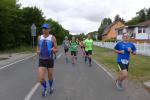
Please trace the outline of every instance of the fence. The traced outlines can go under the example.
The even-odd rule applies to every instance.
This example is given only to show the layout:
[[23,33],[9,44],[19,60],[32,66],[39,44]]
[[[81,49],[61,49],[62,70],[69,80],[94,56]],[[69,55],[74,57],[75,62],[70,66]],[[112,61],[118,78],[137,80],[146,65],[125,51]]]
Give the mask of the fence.
[[[146,43],[135,43],[135,45],[137,49],[137,54],[146,55],[146,56],[150,56],[150,44]],[[114,47],[116,44],[116,42],[94,42],[94,45],[106,48],[113,49],[114,49]]]

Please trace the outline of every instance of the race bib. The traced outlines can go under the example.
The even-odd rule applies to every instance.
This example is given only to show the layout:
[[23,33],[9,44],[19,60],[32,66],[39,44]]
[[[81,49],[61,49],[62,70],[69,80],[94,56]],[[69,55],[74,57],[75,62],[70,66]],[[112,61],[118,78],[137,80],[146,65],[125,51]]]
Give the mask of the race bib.
[[121,59],[121,61],[122,63],[127,65],[129,62],[127,59]]

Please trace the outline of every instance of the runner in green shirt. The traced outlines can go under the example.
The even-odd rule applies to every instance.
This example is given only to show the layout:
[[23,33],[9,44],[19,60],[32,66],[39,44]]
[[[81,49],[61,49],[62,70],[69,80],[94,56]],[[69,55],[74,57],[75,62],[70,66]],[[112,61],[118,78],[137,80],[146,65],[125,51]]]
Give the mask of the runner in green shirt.
[[72,64],[75,64],[75,61],[77,57],[78,45],[78,44],[75,39],[75,37],[72,37],[72,39],[70,43],[70,48],[72,59]]
[[92,60],[91,59],[93,47],[93,40],[92,40],[90,35],[88,35],[88,38],[84,41],[85,51],[86,55],[85,56],[85,61],[86,63],[88,57],[89,60],[89,65],[91,68],[91,62]]

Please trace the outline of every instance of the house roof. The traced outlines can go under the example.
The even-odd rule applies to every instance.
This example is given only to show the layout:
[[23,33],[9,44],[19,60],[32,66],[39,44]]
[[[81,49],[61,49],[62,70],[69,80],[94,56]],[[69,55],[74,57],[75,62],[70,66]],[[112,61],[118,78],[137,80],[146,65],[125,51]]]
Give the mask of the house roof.
[[131,25],[118,28],[114,29],[117,30],[118,30],[126,28],[131,28],[143,26],[150,26],[150,20],[146,20],[148,21],[145,21],[136,25]]
[[117,22],[121,22],[122,21],[118,20],[116,21],[115,21],[111,24],[105,27],[104,31],[102,35],[106,35],[110,30],[112,26],[116,24]]
[[141,23],[140,23],[136,25],[143,26],[150,26],[150,20],[146,20],[148,21],[145,21]]
[[122,26],[124,27],[115,28],[115,30],[120,30],[126,28],[128,28],[128,26]]
[[141,26],[150,26],[150,20],[148,20],[143,22],[142,22],[136,25],[129,25],[128,28],[140,27]]

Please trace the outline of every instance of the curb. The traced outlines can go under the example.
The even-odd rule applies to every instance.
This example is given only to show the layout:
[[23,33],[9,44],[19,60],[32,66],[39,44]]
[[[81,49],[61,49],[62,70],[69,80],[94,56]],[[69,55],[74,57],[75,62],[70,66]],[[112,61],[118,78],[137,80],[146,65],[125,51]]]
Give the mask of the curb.
[[10,59],[7,57],[0,57],[0,61]]
[[150,81],[146,81],[148,82],[144,82],[144,86],[148,91],[150,94]]

